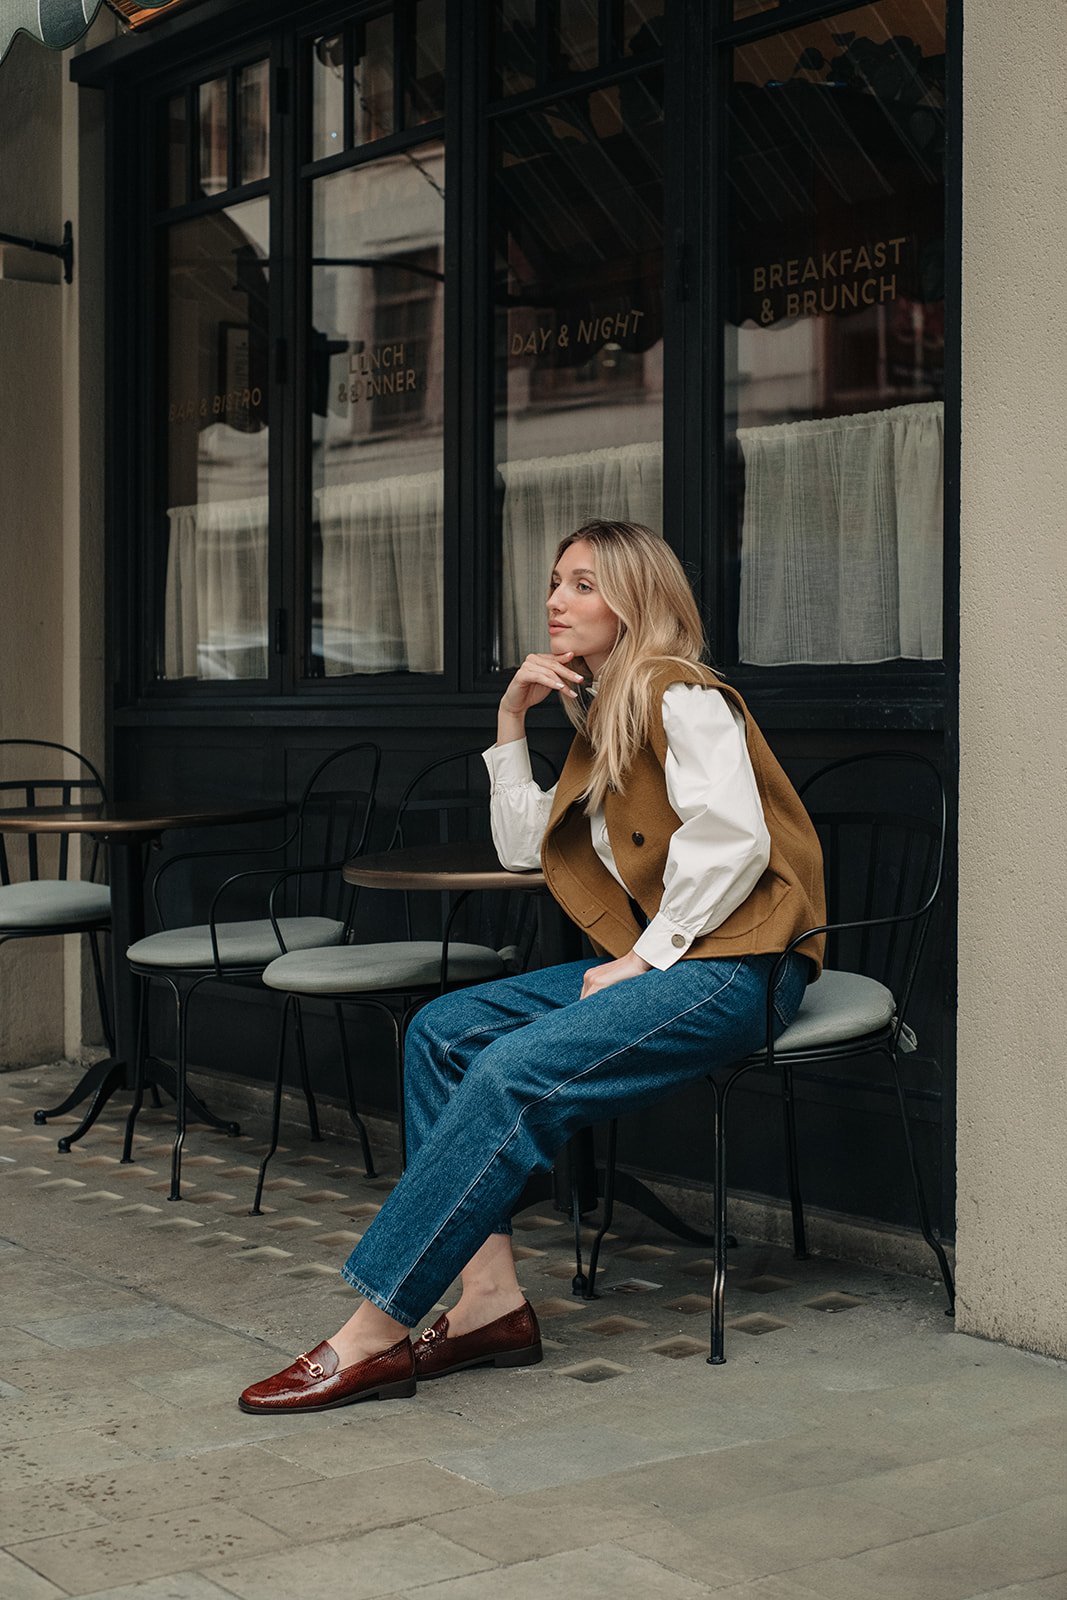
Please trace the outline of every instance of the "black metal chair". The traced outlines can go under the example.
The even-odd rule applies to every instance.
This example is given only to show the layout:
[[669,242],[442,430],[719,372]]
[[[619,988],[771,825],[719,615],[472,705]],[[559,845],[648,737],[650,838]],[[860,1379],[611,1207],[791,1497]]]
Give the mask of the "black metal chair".
[[[217,1122],[187,1091],[188,1004],[193,994],[206,982],[257,983],[265,969],[281,954],[339,945],[349,938],[356,897],[339,875],[343,862],[364,851],[373,814],[380,762],[380,748],[366,740],[333,753],[318,764],[305,785],[292,830],[278,845],[245,852],[222,850],[182,853],[167,860],[153,879],[152,896],[161,930],[135,943],[127,953],[131,970],[142,979],[135,1095],[128,1117],[122,1161],[131,1160],[133,1135],[144,1093],[148,984],[158,978],[169,985],[175,1000],[177,1036],[177,1126],[172,1157],[170,1201],[180,1200],[181,1157],[190,1103],[196,1115]],[[281,875],[285,895],[278,895],[280,863],[231,874],[212,893],[207,924],[167,929],[160,890],[164,880],[177,866],[241,854],[285,854],[295,851],[296,864]],[[245,921],[221,921],[222,902],[250,889],[259,889],[259,905],[266,899],[266,915]],[[301,1075],[312,1141],[322,1139],[310,1083],[302,1024],[297,1006],[297,1034]],[[361,1138],[368,1175],[374,1171],[366,1129],[350,1097],[352,1116]]]
[[[522,971],[528,963],[536,933],[532,895],[477,891],[478,913],[463,930],[471,937],[463,942],[452,937],[474,891],[453,895],[422,891],[403,895],[405,938],[378,942],[348,942],[327,950],[301,951],[278,957],[263,973],[264,984],[286,994],[275,1080],[271,1142],[260,1167],[251,1214],[259,1215],[267,1166],[278,1145],[286,1023],[290,1003],[313,998],[331,1001],[337,1011],[343,1047],[346,1081],[352,1082],[341,1008],[348,1006],[371,1008],[387,1018],[391,1027],[402,1155],[405,1147],[403,1111],[403,1040],[408,1020],[433,994]],[[487,839],[489,830],[488,777],[480,750],[472,750],[433,760],[411,779],[401,795],[388,849]],[[533,769],[554,784],[557,774],[546,757],[532,752]]]
[[[110,892],[107,886],[95,881],[100,859],[100,843],[93,842],[86,878],[69,878],[70,833],[48,833],[43,843],[35,833],[24,834],[26,876],[16,883],[12,880],[10,860],[3,836],[3,811],[0,807],[0,942],[83,933],[88,937],[102,1028],[110,1053],[114,1055],[114,1039],[97,937],[110,932]],[[11,808],[64,807],[107,804],[105,784],[94,764],[78,752],[62,744],[32,739],[0,739],[0,750],[31,750],[50,753],[33,756],[39,764],[34,776],[0,779],[0,794]],[[42,849],[50,854],[48,841],[54,841],[58,851],[52,872],[42,873]],[[63,767],[75,766],[74,776],[64,776]]]
[[[943,1246],[933,1232],[913,1140],[899,1053],[914,1050],[916,1041],[905,1020],[943,876],[946,830],[945,787],[933,762],[911,752],[881,752],[833,761],[816,772],[798,789],[821,838],[826,866],[828,923],[799,935],[779,957],[768,979],[766,1049],[707,1078],[712,1089],[715,1211],[710,1364],[724,1362],[726,1251],[727,1245],[726,1116],[729,1093],[740,1076],[754,1068],[781,1073],[788,1175],[796,1258],[807,1258],[797,1149],[793,1072],[857,1058],[882,1058],[888,1065],[899,1110],[920,1229],[937,1260],[952,1313],[954,1282]],[[818,930],[827,932],[826,967],[817,982],[809,986],[795,1021],[775,1041],[773,995],[782,964],[793,947]],[[600,1246],[611,1223],[618,1124],[612,1122],[608,1132],[603,1221],[591,1249],[584,1297],[593,1299]],[[872,809],[868,801],[874,776],[887,804]]]

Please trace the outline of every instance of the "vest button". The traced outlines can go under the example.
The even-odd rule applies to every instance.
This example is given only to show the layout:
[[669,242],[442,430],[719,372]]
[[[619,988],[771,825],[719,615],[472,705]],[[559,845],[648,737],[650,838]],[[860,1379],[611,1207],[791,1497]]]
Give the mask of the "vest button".
[[674,947],[679,948],[684,948],[687,942],[684,936],[680,934],[676,934],[672,936],[671,942]]
[[643,834],[637,831],[632,833],[632,841],[635,846],[641,846],[645,843]]

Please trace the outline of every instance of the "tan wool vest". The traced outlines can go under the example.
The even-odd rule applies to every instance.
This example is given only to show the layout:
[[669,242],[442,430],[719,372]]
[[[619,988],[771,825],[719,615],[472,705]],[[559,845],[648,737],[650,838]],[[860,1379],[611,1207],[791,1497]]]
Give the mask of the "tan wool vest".
[[[666,663],[653,683],[653,708],[649,740],[629,769],[623,790],[606,794],[604,814],[611,850],[632,897],[649,921],[659,912],[669,841],[682,822],[669,803],[664,772],[667,750],[662,715],[662,695],[674,682],[698,683],[722,693],[744,716],[747,744],[771,842],[770,863],[746,900],[712,933],[696,938],[683,958],[730,957],[781,951],[795,936],[826,921],[822,855],[816,832],[800,800],[737,691],[705,667]],[[589,740],[576,734],[562,772],[542,844],[541,860],[548,887],[569,918],[582,928],[599,953],[619,957],[631,950],[641,931],[625,891],[598,858],[581,798],[590,779],[593,755]],[[825,939],[817,934],[797,948],[813,962],[812,979],[821,971]]]

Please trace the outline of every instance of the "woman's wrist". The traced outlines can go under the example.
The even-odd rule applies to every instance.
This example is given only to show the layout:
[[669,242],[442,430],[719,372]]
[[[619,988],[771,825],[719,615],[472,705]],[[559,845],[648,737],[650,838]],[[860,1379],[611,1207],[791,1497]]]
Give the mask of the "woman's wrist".
[[525,713],[515,713],[508,710],[501,704],[498,709],[497,726],[497,744],[503,744],[525,739]]

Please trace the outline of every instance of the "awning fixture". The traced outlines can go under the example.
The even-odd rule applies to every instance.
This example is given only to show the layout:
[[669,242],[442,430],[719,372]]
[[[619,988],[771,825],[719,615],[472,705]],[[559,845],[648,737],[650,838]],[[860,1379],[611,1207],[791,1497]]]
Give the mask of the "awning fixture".
[[[74,44],[87,32],[100,8],[101,0],[0,0],[0,62],[4,58],[17,34],[23,33],[52,49],[63,50]],[[120,0],[107,0],[108,4],[130,28],[150,19],[152,13],[176,8],[184,0],[142,0],[136,5]]]
[[64,225],[62,243],[58,245],[47,244],[37,240],[0,231],[0,244],[10,244],[29,250],[54,256],[62,261],[64,268],[64,279],[69,285],[72,281],[73,271],[73,232],[69,219]]

